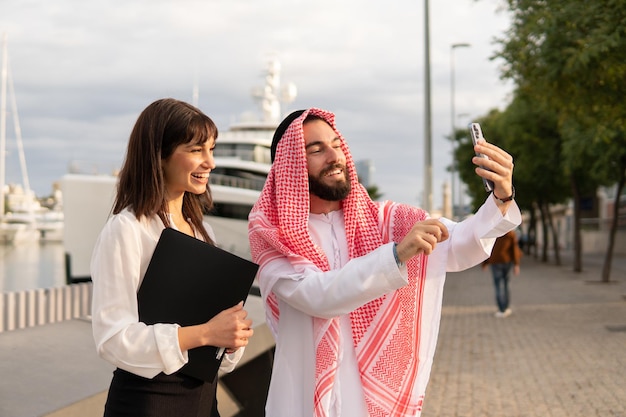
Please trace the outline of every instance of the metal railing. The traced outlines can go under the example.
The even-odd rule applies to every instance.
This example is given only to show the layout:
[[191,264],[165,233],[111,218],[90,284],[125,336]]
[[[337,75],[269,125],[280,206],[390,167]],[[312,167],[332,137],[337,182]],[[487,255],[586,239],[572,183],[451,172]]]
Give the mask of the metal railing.
[[237,188],[247,189],[260,191],[264,187],[265,179],[248,178],[244,178],[232,176],[221,174],[212,173],[210,177],[210,183],[212,184],[232,187]]
[[[581,218],[581,225],[582,229],[587,230],[607,230],[612,226],[613,219],[601,218]],[[626,214],[620,214],[618,218],[618,224],[617,226],[618,230],[626,230]]]
[[53,288],[0,293],[0,333],[20,329],[48,324],[77,318],[86,317],[91,314],[91,302],[92,284],[89,282]]

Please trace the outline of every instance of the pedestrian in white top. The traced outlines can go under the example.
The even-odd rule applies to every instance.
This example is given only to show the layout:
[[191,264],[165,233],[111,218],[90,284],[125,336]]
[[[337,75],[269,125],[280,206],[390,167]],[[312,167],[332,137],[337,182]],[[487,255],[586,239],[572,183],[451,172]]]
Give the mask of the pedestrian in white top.
[[446,219],[433,219],[424,211],[404,204],[372,201],[358,180],[354,163],[345,140],[336,127],[333,113],[312,107],[292,113],[278,126],[272,146],[273,164],[260,197],[250,214],[249,235],[253,260],[260,264],[258,278],[269,324],[276,340],[276,349],[266,411],[271,417],[338,417],[419,416],[433,360],[440,318],[443,287],[446,271],[459,271],[478,264],[488,257],[496,238],[521,223],[521,213],[511,197],[513,164],[511,156],[493,144],[481,143],[475,149],[488,156],[490,161],[474,159],[477,175],[494,181],[495,189],[475,215],[459,224]]

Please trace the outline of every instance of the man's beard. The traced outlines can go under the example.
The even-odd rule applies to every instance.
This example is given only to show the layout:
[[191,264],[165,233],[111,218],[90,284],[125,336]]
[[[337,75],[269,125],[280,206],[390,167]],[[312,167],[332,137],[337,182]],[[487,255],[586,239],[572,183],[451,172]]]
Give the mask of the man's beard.
[[[309,192],[324,200],[331,201],[340,201],[346,198],[349,194],[351,190],[351,186],[347,171],[344,165],[336,164],[325,169],[316,177],[309,175]],[[343,182],[332,185],[328,185],[323,182],[324,175],[330,171],[337,169],[340,168],[344,171],[345,181]]]

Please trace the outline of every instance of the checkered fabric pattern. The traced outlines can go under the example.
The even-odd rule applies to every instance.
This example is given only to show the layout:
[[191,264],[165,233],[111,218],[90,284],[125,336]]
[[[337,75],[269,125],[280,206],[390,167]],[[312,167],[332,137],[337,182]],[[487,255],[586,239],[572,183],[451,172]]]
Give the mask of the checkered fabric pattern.
[[[297,272],[315,265],[320,271],[328,271],[330,266],[324,252],[314,244],[308,231],[309,201],[308,176],[302,124],[308,114],[320,116],[329,123],[341,139],[352,188],[351,194],[342,203],[350,258],[360,257],[391,241],[399,242],[417,221],[426,220],[426,212],[403,204],[374,202],[358,180],[354,163],[346,143],[336,127],[333,113],[312,107],[290,124],[277,146],[275,159],[260,197],[250,214],[249,235],[253,260],[261,265],[280,257],[287,257]],[[421,410],[423,394],[414,392],[414,384],[418,372],[421,331],[422,299],[427,257],[420,254],[407,262],[409,281],[408,285],[388,295],[371,301],[350,313],[352,334],[368,410],[371,417],[414,416]],[[338,353],[340,348],[338,319],[313,318],[316,345],[315,416],[323,417],[328,415],[329,400],[336,374]],[[262,293],[268,310],[268,322],[276,337],[280,312],[275,295],[271,293],[271,284],[261,282]]]

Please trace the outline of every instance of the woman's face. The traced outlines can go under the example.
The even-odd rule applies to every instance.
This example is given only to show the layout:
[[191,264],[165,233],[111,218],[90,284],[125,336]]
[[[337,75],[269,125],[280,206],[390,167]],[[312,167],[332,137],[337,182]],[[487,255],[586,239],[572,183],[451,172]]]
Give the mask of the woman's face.
[[180,198],[186,191],[195,194],[201,194],[205,192],[208,184],[210,171],[215,167],[213,152],[215,145],[215,138],[211,138],[203,144],[180,144],[169,157],[163,161],[163,165],[165,185],[169,199]]

